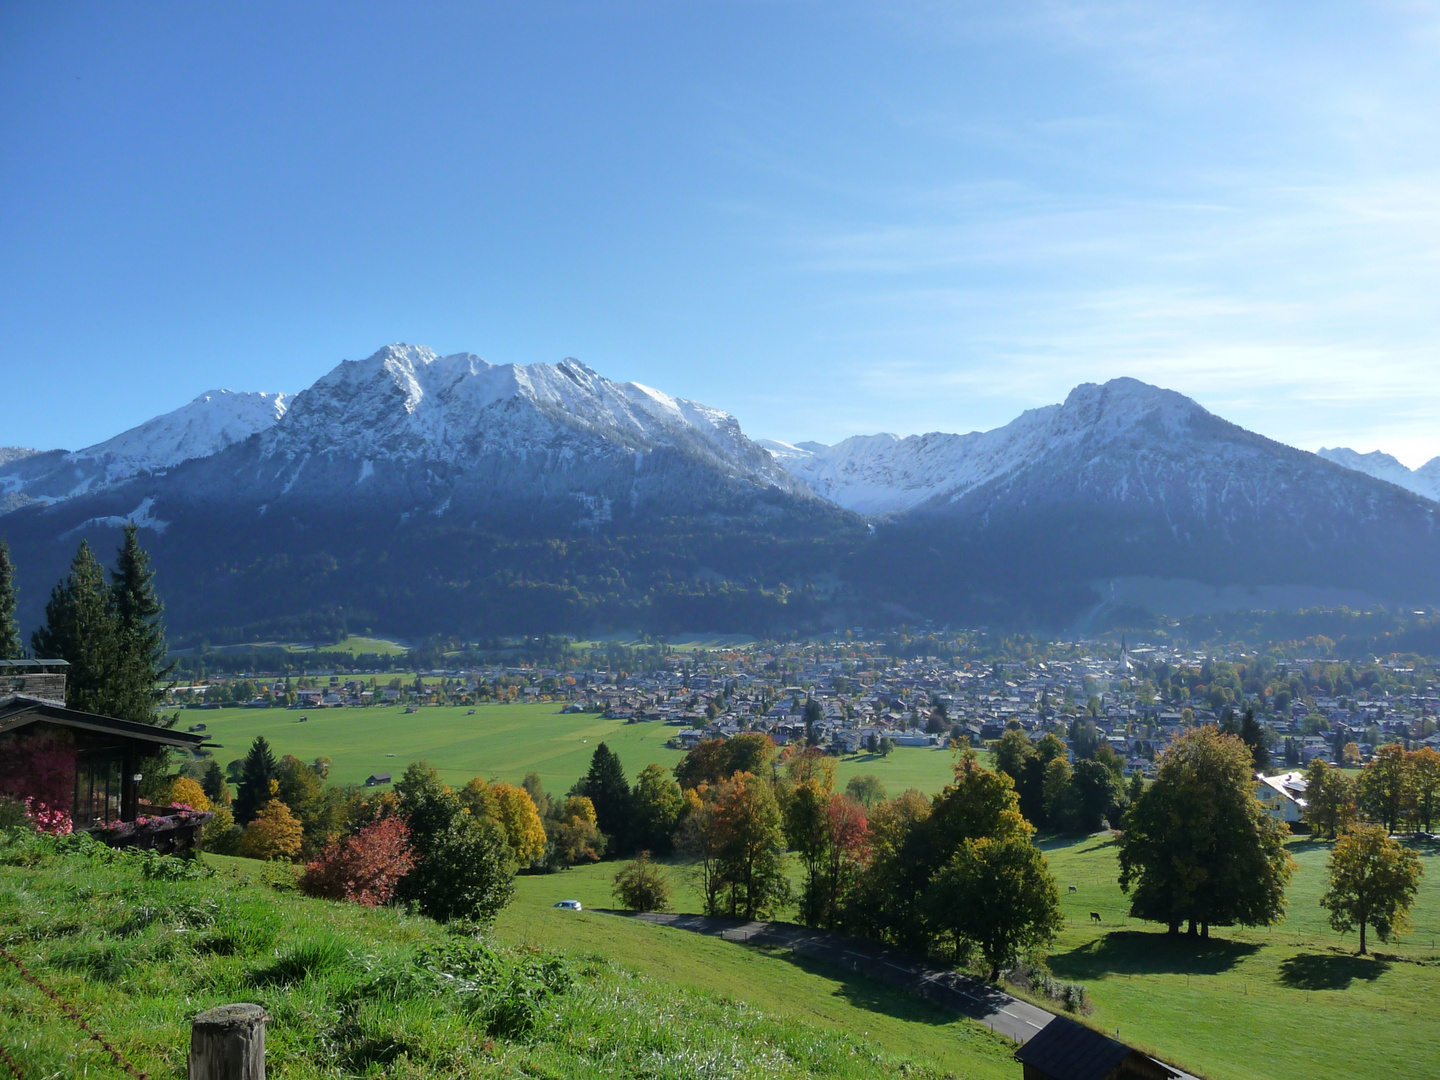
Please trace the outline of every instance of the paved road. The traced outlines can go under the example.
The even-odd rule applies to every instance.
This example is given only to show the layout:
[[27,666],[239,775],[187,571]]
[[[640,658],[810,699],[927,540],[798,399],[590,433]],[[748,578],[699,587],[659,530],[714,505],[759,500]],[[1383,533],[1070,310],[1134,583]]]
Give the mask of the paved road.
[[[913,954],[866,940],[781,922],[746,921],[686,914],[631,913],[615,911],[610,914],[627,915],[649,922],[719,937],[727,941],[788,948],[800,955],[817,958],[894,985],[979,1022],[1018,1043],[1025,1043],[1051,1021],[1055,1014],[1008,995],[985,981],[933,965]],[[1171,1064],[1181,1080],[1198,1080]]]
[[978,1021],[1019,1043],[1027,1041],[1053,1018],[1053,1014],[1002,992],[984,981],[930,965],[909,954],[869,941],[781,922],[752,922],[703,916],[646,913],[633,916],[646,921],[701,933],[737,942],[786,948],[802,956],[815,957],[911,991],[937,1004]]

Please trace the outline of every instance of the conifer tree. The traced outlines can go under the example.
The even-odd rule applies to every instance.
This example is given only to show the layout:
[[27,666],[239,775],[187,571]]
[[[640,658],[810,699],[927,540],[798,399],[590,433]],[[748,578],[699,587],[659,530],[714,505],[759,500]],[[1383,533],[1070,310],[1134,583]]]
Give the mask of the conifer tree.
[[163,606],[154,589],[154,572],[149,563],[149,556],[138,543],[138,528],[133,523],[127,525],[113,576],[112,592],[117,631],[115,672],[113,680],[114,716],[148,724],[156,723],[155,709],[163,694],[156,683],[168,673]]
[[264,736],[257,736],[244,761],[233,809],[236,824],[247,825],[273,796],[272,781],[277,789],[280,769]]
[[619,758],[602,742],[593,754],[589,771],[580,784],[578,793],[591,799],[596,812],[598,828],[612,839],[612,851],[627,852],[631,833],[630,822],[632,810],[631,792]]
[[16,598],[12,564],[10,560],[8,547],[4,541],[0,541],[0,660],[10,660],[22,658],[23,652],[18,626],[15,620]]
[[111,680],[116,661],[117,623],[103,569],[86,542],[82,541],[66,579],[55,586],[47,603],[45,624],[32,634],[31,646],[34,657],[45,659],[62,659],[68,662],[66,701],[70,708],[108,715],[114,703]]

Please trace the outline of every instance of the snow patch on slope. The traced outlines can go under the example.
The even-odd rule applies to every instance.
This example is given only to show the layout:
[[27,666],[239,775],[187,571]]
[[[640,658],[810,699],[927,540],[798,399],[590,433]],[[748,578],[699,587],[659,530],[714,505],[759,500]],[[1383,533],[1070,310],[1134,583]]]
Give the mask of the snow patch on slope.
[[147,497],[130,513],[122,516],[112,515],[87,519],[61,535],[60,540],[68,539],[89,526],[98,526],[121,528],[132,523],[141,529],[149,529],[160,535],[169,527],[170,522],[155,517],[153,513],[154,497]]

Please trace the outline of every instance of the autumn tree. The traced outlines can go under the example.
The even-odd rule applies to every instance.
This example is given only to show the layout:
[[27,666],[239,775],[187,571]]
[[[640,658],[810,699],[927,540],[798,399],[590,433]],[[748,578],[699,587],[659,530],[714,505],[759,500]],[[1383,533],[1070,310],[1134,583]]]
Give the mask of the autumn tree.
[[1269,925],[1283,916],[1286,889],[1294,864],[1284,849],[1285,829],[1266,812],[1253,791],[1253,755],[1240,738],[1206,727],[1183,733],[1163,756],[1155,782],[1130,809],[1120,844],[1121,888],[1131,894],[1131,915],[1164,923],[1173,934],[1187,920],[1190,933],[1208,937],[1210,925]]
[[1368,817],[1381,823],[1389,834],[1395,833],[1403,820],[1407,797],[1410,789],[1410,769],[1404,749],[1400,744],[1388,744],[1377,749],[1369,763],[1363,768],[1357,781],[1357,805]]
[[684,792],[685,806],[675,838],[675,847],[692,858],[692,871],[701,895],[704,914],[711,916],[721,914],[721,900],[725,887],[722,859],[725,837],[712,800],[705,797],[709,794],[709,783],[702,782],[700,787],[688,789]]
[[549,821],[546,831],[554,861],[562,866],[567,866],[596,862],[605,854],[606,840],[597,825],[597,816],[592,802],[584,796],[569,796],[557,807],[558,815]]
[[1373,927],[1382,943],[1409,929],[1408,912],[1415,898],[1423,868],[1417,856],[1386,835],[1382,826],[1360,825],[1348,829],[1337,842],[1327,863],[1328,883],[1320,902],[1328,911],[1331,926],[1341,933],[1359,928],[1359,954],[1367,952],[1367,929]]
[[517,865],[524,867],[543,858],[546,852],[547,836],[540,817],[530,796],[523,788],[499,782],[491,788],[495,807],[494,818],[503,831],[512,856]]
[[781,815],[770,783],[747,773],[737,773],[729,779],[711,787],[708,794],[712,801],[716,826],[719,836],[719,875],[727,892],[730,916],[751,919],[768,915],[789,900],[789,884],[784,872],[784,850],[781,829]]
[[675,775],[683,790],[693,789],[704,783],[715,783],[729,778],[737,772],[748,772],[758,776],[765,776],[776,749],[773,741],[767,734],[752,732],[737,735],[730,739],[704,740],[690,751],[675,768]]
[[1333,839],[1346,828],[1355,815],[1355,785],[1343,772],[1328,765],[1323,758],[1316,756],[1306,770],[1306,805],[1302,817],[1315,834],[1324,838]]
[[410,844],[410,833],[404,817],[392,816],[383,817],[364,826],[352,835],[333,838],[306,867],[300,882],[301,891],[310,896],[355,902],[363,906],[385,905],[393,898],[398,881],[416,867],[416,855]]
[[264,804],[246,826],[240,839],[238,853],[242,857],[264,860],[292,860],[300,855],[303,838],[303,827],[281,800],[272,798]]

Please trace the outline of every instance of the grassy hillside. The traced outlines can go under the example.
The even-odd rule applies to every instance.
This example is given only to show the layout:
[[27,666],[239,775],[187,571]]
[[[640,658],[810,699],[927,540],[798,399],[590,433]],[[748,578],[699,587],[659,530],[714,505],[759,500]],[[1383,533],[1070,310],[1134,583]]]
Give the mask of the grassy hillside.
[[[273,1019],[266,1030],[270,1075],[299,1079],[337,1077],[548,1077],[740,1078],[1003,1077],[1015,1071],[1005,1042],[862,979],[841,981],[735,946],[601,914],[562,918],[529,883],[485,947],[420,917],[306,899],[268,887],[255,866],[236,874],[232,860],[215,876],[183,881],[145,874],[146,861],[127,856],[53,854],[53,842],[0,843],[0,942],[70,1003],[138,1067],[157,1079],[183,1077],[190,1016],[207,1007],[236,1000],[261,1003]],[[111,1062],[9,965],[0,960],[0,1040],[27,1076],[121,1075]]]
[[[1052,840],[1043,845],[1060,886],[1066,925],[1049,963],[1058,976],[1085,982],[1094,1006],[1089,1022],[1216,1080],[1268,1080],[1279,1075],[1339,1080],[1374,1075],[1440,1075],[1429,1032],[1440,1010],[1440,851],[1424,852],[1428,872],[1414,913],[1415,932],[1379,950],[1375,958],[1354,958],[1355,935],[1343,938],[1328,927],[1319,903],[1329,845],[1299,841],[1291,845],[1300,867],[1292,883],[1288,918],[1272,931],[1217,928],[1210,943],[1168,940],[1161,928],[1127,919],[1125,898],[1118,888],[1115,846],[1107,834],[1081,840]],[[549,904],[563,898],[579,899],[588,908],[609,906],[614,863],[518,880],[516,901],[497,926],[512,941],[544,941],[627,956],[647,970],[674,971],[676,979],[704,979],[709,968],[727,972],[742,961],[726,959],[745,947],[704,939],[675,951],[632,925],[616,928],[612,918],[549,911]],[[699,898],[683,869],[671,867],[677,910],[698,910]],[[742,966],[738,994],[748,994]],[[1091,910],[1103,916],[1098,926],[1089,919]]]
[[[1440,1076],[1440,1064],[1431,1033],[1440,1011],[1440,853],[1433,847],[1421,853],[1427,870],[1414,914],[1415,932],[1390,945],[1376,945],[1374,958],[1355,958],[1355,934],[1344,938],[1329,928],[1319,903],[1330,844],[1296,841],[1290,847],[1300,866],[1290,887],[1287,920],[1271,930],[1212,928],[1211,942],[1171,941],[1160,928],[1126,918],[1127,903],[1117,884],[1116,845],[1105,835],[1081,841],[1056,841],[1043,845],[1060,886],[1067,925],[1049,963],[1058,976],[1085,982],[1096,1007],[1090,1021],[1136,1044],[1157,1049],[1193,1070],[1227,1080],[1267,1080],[1279,1076],[1334,1078],[1393,1075]],[[1103,917],[1098,927],[1088,917],[1093,910]]]
[[[266,736],[278,755],[288,753],[306,761],[322,755],[332,757],[331,779],[338,783],[358,783],[374,772],[400,773],[412,761],[423,758],[436,766],[445,782],[460,785],[475,775],[515,783],[531,770],[540,773],[548,791],[563,792],[586,771],[596,745],[603,740],[617,752],[631,779],[650,761],[673,767],[684,754],[663,745],[677,730],[657,723],[629,724],[594,714],[561,715],[557,704],[476,705],[473,716],[466,707],[426,707],[408,716],[400,706],[312,710],[254,709],[189,710],[182,712],[181,727],[205,722],[209,738],[224,745],[213,752],[221,764],[242,756],[257,734]],[[934,793],[950,780],[951,752],[943,749],[899,748],[887,759],[865,753],[840,760],[839,775],[842,786],[853,774],[872,773],[881,777],[892,794],[913,786]]]

